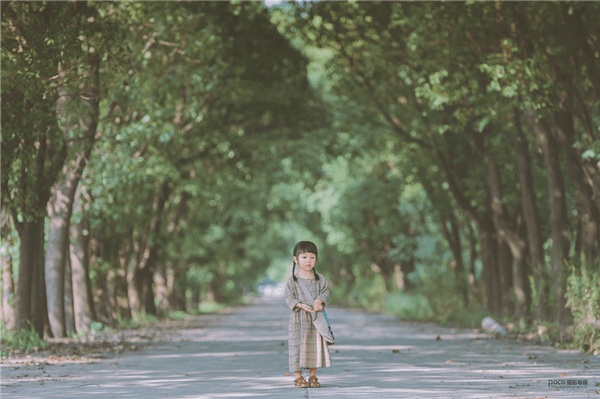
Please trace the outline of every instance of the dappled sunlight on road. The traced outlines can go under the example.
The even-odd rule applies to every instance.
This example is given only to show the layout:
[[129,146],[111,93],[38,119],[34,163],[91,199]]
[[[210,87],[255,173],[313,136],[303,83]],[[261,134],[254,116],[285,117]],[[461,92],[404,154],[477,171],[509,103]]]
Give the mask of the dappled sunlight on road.
[[168,341],[154,342],[152,347],[112,359],[105,359],[92,364],[63,363],[46,367],[47,375],[32,367],[24,371],[4,369],[3,392],[16,399],[51,398],[186,398],[336,398],[426,398],[537,397],[570,398],[585,397],[593,391],[558,390],[547,387],[547,381],[566,374],[571,378],[587,378],[590,382],[599,380],[600,361],[595,357],[571,351],[521,344],[511,340],[496,340],[487,335],[469,330],[450,329],[424,323],[402,322],[391,316],[364,313],[332,307],[327,309],[339,344],[330,347],[333,367],[318,371],[321,389],[299,389],[293,387],[293,376],[288,373],[287,322],[289,311],[280,298],[259,298],[254,304],[217,315],[194,316],[186,320],[185,327]]

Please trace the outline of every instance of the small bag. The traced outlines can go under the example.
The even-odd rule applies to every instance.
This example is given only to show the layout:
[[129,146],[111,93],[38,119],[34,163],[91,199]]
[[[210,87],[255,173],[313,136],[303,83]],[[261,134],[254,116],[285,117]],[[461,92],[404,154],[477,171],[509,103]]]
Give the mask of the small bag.
[[[332,345],[336,343],[335,338],[326,312],[325,309],[311,313],[313,321],[313,323],[328,345]],[[314,302],[315,300],[310,293],[310,292],[302,280],[298,279],[297,281],[300,286],[308,298],[310,298]]]

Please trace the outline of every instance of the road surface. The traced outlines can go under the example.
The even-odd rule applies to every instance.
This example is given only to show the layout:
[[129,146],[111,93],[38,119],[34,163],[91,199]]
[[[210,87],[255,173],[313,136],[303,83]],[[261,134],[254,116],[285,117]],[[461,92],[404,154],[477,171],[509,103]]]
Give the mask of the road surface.
[[[319,370],[318,376],[322,385],[319,389],[293,388],[293,376],[288,375],[287,332],[288,310],[282,298],[258,298],[251,305],[229,309],[218,314],[189,317],[179,328],[150,345],[107,358],[83,362],[49,358],[41,362],[34,355],[25,362],[5,361],[2,367],[1,398],[87,398],[107,399],[118,398],[312,398],[412,398],[600,398],[600,358],[571,350],[561,350],[504,339],[499,339],[469,330],[445,328],[425,323],[406,322],[390,316],[331,307],[328,312],[338,343],[331,348],[333,367]],[[587,388],[548,388],[548,380],[587,380]]]

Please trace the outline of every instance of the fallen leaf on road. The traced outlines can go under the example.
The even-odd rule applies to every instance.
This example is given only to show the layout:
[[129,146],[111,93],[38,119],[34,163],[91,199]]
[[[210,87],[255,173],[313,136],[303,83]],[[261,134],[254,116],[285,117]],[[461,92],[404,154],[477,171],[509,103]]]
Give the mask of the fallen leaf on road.
[[447,364],[452,363],[452,361],[451,360],[447,360],[446,363]]
[[502,376],[497,376],[500,378],[505,378]]
[[438,341],[442,340],[441,339],[441,336],[438,335],[435,340]]
[[391,351],[393,352],[391,353],[399,353],[401,352],[397,349],[395,349]]
[[345,369],[346,372],[352,371],[349,369]]
[[286,373],[286,374],[283,375],[285,376],[291,376],[291,374],[290,373]]
[[559,376],[562,377],[566,377],[569,375],[567,373],[563,373]]

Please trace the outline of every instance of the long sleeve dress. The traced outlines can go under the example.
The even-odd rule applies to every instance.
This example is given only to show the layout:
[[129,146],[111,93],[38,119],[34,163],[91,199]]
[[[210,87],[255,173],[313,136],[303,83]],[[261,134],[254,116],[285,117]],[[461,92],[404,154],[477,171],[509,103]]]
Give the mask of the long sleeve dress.
[[[289,372],[295,372],[304,369],[330,367],[331,365],[330,353],[326,342],[313,324],[311,314],[299,308],[294,308],[296,304],[301,303],[313,307],[313,300],[306,297],[306,295],[297,283],[290,277],[287,283],[284,295],[287,305],[292,311],[289,318],[289,331],[288,335],[289,357]],[[309,279],[302,279],[313,297],[323,301],[324,309],[329,299],[329,288],[327,280],[319,273],[319,280],[317,281],[314,277]],[[296,275],[298,279],[302,278]]]

